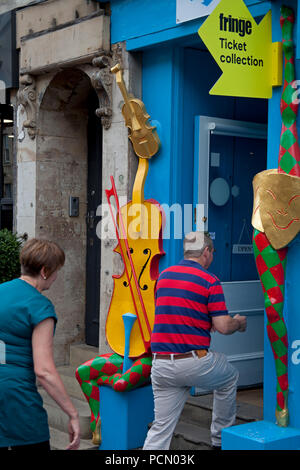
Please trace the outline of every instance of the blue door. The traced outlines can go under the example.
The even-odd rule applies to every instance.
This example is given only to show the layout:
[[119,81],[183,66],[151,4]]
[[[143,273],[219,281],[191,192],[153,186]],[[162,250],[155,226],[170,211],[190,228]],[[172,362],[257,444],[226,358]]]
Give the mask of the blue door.
[[[216,255],[210,269],[224,282],[236,281],[257,280],[258,276],[252,249],[252,232],[251,219],[253,202],[252,181],[255,175],[266,168],[266,140],[259,139],[218,135],[212,135],[210,141],[209,187],[208,210],[208,231],[212,233],[216,250]],[[222,199],[221,192],[225,192]]]
[[196,169],[194,182],[196,203],[203,205],[202,212],[204,216],[204,229],[209,231],[213,239],[216,252],[210,271],[217,275],[222,282],[228,310],[231,315],[239,314],[247,316],[247,331],[228,336],[212,333],[211,349],[226,353],[229,360],[239,369],[240,375],[239,386],[257,385],[263,381],[263,324],[264,300],[252,250],[252,229],[251,222],[253,200],[252,181],[255,174],[265,169],[267,154],[266,125],[199,116],[196,120],[195,133],[195,165]]

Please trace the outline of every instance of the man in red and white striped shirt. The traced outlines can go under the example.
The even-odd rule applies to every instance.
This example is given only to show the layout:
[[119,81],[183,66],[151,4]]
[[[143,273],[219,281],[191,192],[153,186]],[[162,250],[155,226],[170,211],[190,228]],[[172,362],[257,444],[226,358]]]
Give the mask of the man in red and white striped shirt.
[[234,424],[236,404],[236,386],[238,379],[238,373],[223,354],[208,351],[210,344],[210,331],[214,330],[226,335],[246,330],[246,317],[236,315],[232,319],[227,310],[222,287],[218,278],[207,270],[213,259],[213,242],[207,234],[202,232],[192,232],[184,239],[184,258],[178,265],[167,268],[159,276],[156,291],[155,321],[151,339],[151,347],[153,355],[153,361],[151,377],[155,402],[155,418],[144,445],[145,450],[168,449],[176,425],[191,387],[196,386],[209,392],[214,391],[214,404],[211,431],[213,448],[221,448],[221,430]]

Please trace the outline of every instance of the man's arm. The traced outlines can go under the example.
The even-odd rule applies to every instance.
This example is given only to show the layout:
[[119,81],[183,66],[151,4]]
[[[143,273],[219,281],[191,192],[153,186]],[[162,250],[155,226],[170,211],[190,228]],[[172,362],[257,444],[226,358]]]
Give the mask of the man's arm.
[[229,315],[225,315],[215,316],[212,317],[212,326],[213,330],[225,335],[229,335],[237,331],[242,332],[246,331],[247,324],[247,320],[245,316],[241,316],[237,314],[233,318]]

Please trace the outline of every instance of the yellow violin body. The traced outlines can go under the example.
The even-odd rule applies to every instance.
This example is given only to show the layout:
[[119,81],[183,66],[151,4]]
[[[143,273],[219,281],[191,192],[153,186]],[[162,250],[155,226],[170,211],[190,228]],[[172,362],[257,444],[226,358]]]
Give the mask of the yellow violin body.
[[[120,355],[124,355],[125,340],[122,313],[135,313],[135,304],[138,310],[143,336],[141,335],[139,322],[135,322],[131,331],[129,357],[138,357],[146,352],[143,338],[150,343],[150,334],[153,328],[155,305],[154,301],[156,281],[158,276],[158,267],[159,259],[162,254],[161,238],[162,232],[162,213],[158,205],[146,200],[143,204],[143,214],[141,220],[143,231],[138,237],[140,220],[136,204],[131,202],[121,208],[121,215],[127,227],[127,239],[139,286],[150,327],[149,333],[139,300],[137,289],[133,281],[133,275],[126,251],[125,240],[121,239],[121,246],[117,246],[114,251],[121,254],[121,249],[125,254],[126,265],[129,276],[129,281],[125,273],[125,266],[122,276],[114,275],[114,288],[106,324],[106,338],[111,348]],[[132,287],[134,300],[129,290],[129,282]],[[149,212],[152,218],[144,217]]]

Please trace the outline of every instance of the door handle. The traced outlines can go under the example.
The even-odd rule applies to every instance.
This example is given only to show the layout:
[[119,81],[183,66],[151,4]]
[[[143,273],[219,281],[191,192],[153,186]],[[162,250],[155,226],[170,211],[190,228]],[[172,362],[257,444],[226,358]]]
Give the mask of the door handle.
[[95,224],[96,220],[98,222],[103,219],[101,215],[99,216],[96,214],[94,210],[90,210],[92,211],[87,212],[86,219],[87,228],[91,230],[95,228]]
[[86,223],[88,227],[88,229],[93,229],[94,227],[95,215],[95,211],[91,210],[91,211],[87,213],[86,218]]

